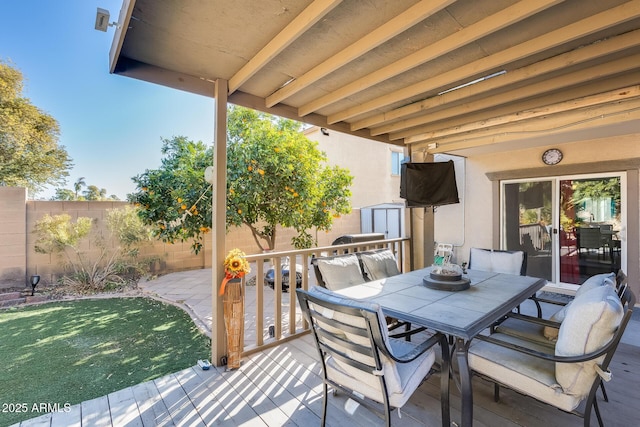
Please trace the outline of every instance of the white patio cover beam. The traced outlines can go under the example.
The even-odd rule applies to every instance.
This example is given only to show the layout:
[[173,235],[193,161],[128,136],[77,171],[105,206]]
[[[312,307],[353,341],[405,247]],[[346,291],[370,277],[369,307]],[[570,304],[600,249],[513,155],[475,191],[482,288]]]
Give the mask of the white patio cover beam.
[[[430,114],[430,110],[452,104],[465,98],[489,92],[498,88],[506,87],[549,73],[567,68],[571,66],[596,59],[640,45],[640,29],[631,32],[586,46],[509,72],[498,77],[493,78],[453,91],[431,97],[387,112],[374,115],[353,123],[350,128],[354,130],[372,127],[371,134],[378,135],[397,131],[425,123],[415,119],[398,121],[402,119],[419,113],[424,116]],[[595,67],[588,70],[593,71]],[[552,90],[547,88],[546,92]],[[390,124],[380,125],[384,123]]]
[[560,0],[547,0],[536,2],[524,0],[480,21],[466,28],[460,30],[410,55],[373,72],[304,105],[299,109],[302,116],[323,107],[337,102],[345,98],[391,78],[461,47],[526,18],[558,3]]

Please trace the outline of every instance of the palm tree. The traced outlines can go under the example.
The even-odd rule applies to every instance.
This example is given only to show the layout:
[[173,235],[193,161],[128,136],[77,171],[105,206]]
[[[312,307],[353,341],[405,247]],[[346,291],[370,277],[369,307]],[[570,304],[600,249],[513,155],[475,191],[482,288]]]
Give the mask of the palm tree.
[[74,184],[75,198],[75,200],[78,200],[78,194],[82,188],[82,187],[86,186],[85,177],[79,177]]

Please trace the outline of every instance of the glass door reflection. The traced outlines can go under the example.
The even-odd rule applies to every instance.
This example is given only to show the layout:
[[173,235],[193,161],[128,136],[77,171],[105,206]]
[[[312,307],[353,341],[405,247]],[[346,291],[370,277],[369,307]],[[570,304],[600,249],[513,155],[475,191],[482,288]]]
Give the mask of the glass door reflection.
[[527,253],[527,275],[546,279],[552,283],[581,284],[588,278],[596,274],[614,272],[625,266],[624,223],[622,204],[622,174],[603,175],[598,176],[556,177],[540,180],[505,182],[502,187],[502,220],[501,249],[522,250]]
[[504,184],[504,203],[503,248],[509,250],[524,250],[527,255],[527,275],[546,279],[552,281],[553,252],[552,237],[553,228],[552,209],[552,199],[553,181],[530,181]]
[[581,284],[592,275],[615,271],[621,269],[621,242],[619,234],[621,230],[621,192],[620,177],[602,177],[603,178],[568,179],[559,181],[560,191],[559,215],[560,221],[560,281],[566,283]]

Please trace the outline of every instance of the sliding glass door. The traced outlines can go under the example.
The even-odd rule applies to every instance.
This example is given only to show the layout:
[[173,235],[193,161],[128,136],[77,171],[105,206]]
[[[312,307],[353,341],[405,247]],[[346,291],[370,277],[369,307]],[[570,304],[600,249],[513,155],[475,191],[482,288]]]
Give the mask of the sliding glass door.
[[602,174],[585,176],[568,176],[522,181],[510,181],[502,183],[502,217],[501,240],[503,250],[524,250],[527,254],[527,275],[544,278],[554,283],[581,284],[589,277],[595,274],[614,271],[626,267],[624,238],[626,227],[624,211],[625,195],[624,174]]

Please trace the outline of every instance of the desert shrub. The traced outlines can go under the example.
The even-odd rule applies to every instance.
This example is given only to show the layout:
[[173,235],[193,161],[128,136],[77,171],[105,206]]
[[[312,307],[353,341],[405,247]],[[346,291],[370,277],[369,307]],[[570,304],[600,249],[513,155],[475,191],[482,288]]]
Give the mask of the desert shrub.
[[[150,269],[151,264],[156,261],[156,257],[140,257],[140,247],[151,238],[150,230],[140,220],[135,208],[127,207],[120,209],[111,209],[107,211],[106,220],[107,236],[95,230],[94,224],[97,220],[85,217],[78,217],[74,222],[68,214],[46,215],[35,223],[34,233],[36,233],[35,252],[59,256],[64,265],[65,273],[60,279],[61,283],[78,291],[110,291],[120,289],[129,285],[135,285]],[[90,252],[87,247],[94,248]]]

